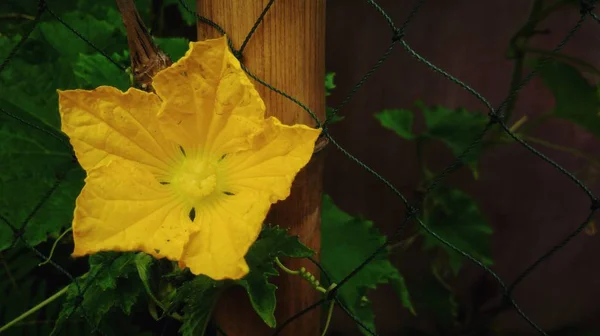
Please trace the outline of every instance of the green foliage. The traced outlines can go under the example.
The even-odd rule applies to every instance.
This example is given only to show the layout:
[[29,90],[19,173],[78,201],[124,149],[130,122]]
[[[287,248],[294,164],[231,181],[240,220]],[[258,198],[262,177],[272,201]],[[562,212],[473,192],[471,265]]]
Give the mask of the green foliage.
[[[456,156],[460,155],[473,141],[475,136],[483,131],[488,119],[485,115],[474,112],[470,112],[463,108],[454,109],[454,110],[439,106],[426,107],[422,102],[417,102],[417,105],[423,112],[427,129],[424,135],[429,138],[441,140],[453,153]],[[472,169],[476,177],[477,175],[477,159],[479,158],[482,148],[481,144],[477,144],[467,155],[462,161]]]
[[[81,83],[85,83],[81,88],[88,89],[93,89],[103,85],[113,86],[125,92],[130,86],[130,81],[127,73],[123,71],[112,63],[107,58],[100,54],[80,54],[77,60],[74,64],[74,73],[76,77]],[[121,55],[116,53],[112,55],[112,59],[123,62],[129,58],[128,52]]]
[[[434,276],[433,272],[430,274],[426,274],[417,282],[411,288],[412,297],[417,311],[431,314],[434,318],[434,324],[439,328],[439,332],[450,330],[455,326],[458,313],[458,304],[455,296],[447,285]],[[437,335],[435,332],[433,335]]]
[[[471,255],[487,266],[492,264],[491,251],[490,247],[492,231],[484,215],[472,198],[461,190],[449,188],[445,186],[440,186],[428,196],[425,206],[423,219],[426,225],[434,232],[461,250]],[[422,234],[425,239],[425,248],[440,247],[447,253],[449,266],[453,273],[457,274],[464,262],[464,257],[423,230]]]
[[89,257],[90,268],[89,272],[78,278],[76,283],[69,285],[67,297],[51,335],[57,335],[66,321],[75,318],[83,318],[94,328],[106,329],[110,330],[109,326],[101,324],[104,317],[117,308],[128,316],[144,290],[144,286],[137,274],[136,261],[139,257],[134,253],[99,253]]
[[[379,247],[386,241],[385,236],[381,235],[370,221],[353,217],[339,209],[328,195],[323,198],[322,215],[322,240],[321,261],[324,268],[329,274],[333,281],[340,281],[364,261]],[[404,307],[415,313],[410,297],[402,276],[397,269],[391,263],[387,252],[380,254],[353,277],[340,287],[338,293],[342,303],[371,330],[375,330],[375,316],[370,303],[365,297],[371,289],[375,289],[377,285],[390,283],[399,296]],[[359,327],[363,333],[368,334],[364,329]]]
[[[110,85],[125,91],[130,85],[128,75],[104,56],[57,21],[42,22],[0,75],[0,107],[12,115],[67,141],[66,137],[60,132],[58,106],[57,89],[70,89],[77,88],[92,89],[101,85]],[[36,245],[51,237],[55,237],[71,223],[75,199],[83,184],[84,173],[74,161],[70,148],[46,133],[41,132],[6,114],[0,113],[0,212],[18,229],[43,196],[57,181],[57,174],[66,176],[59,186],[30,221],[24,237],[29,244]],[[80,3],[57,9],[64,21],[106,53],[124,69],[130,61],[122,21],[113,2],[91,4]],[[187,40],[180,38],[162,38],[157,41],[170,56],[177,60],[187,49]],[[15,33],[0,34],[0,58],[4,59],[21,38],[18,27],[14,26]],[[8,226],[3,224],[0,228],[0,251],[9,247],[12,241],[12,232]]]
[[329,124],[333,124],[343,120],[346,117],[336,114],[334,109],[330,107],[326,107],[326,120],[329,120]]
[[301,258],[311,256],[314,252],[305,246],[295,237],[287,235],[287,231],[278,227],[265,227],[261,233],[259,238],[252,246],[246,256],[246,260],[250,268],[250,272],[242,279],[236,282],[245,288],[249,296],[251,304],[257,313],[269,327],[275,327],[276,323],[274,314],[276,306],[276,299],[275,294],[277,287],[268,281],[270,277],[279,275],[279,273],[273,264],[276,257],[286,257]]
[[393,130],[396,134],[405,139],[410,140],[414,139],[415,137],[412,130],[414,118],[412,111],[403,109],[388,109],[380,112],[375,115],[380,122],[382,126],[388,129]]
[[580,71],[569,64],[554,60],[549,62],[539,70],[540,75],[544,83],[554,95],[555,99],[555,106],[551,113],[560,118],[568,120],[582,127],[598,137],[600,137],[600,115],[598,114],[600,110],[600,94],[595,86],[590,84],[582,75]]
[[[4,113],[0,113],[0,204],[2,214],[18,229],[43,197],[57,181],[57,175],[65,175],[64,179],[28,224],[24,237],[30,245],[37,245],[51,236],[56,237],[71,222],[75,199],[83,184],[84,172],[73,160],[70,148],[46,133],[52,133],[66,142],[66,137],[60,133],[57,89],[90,88],[103,84],[127,87],[125,74],[116,73],[117,68],[91,47],[55,20],[42,22],[0,75],[0,107],[11,115],[46,131],[42,132]],[[87,6],[85,12],[76,10],[77,6],[83,5],[74,3],[70,6],[54,8],[65,21],[101,49],[113,54],[117,60],[125,62],[127,57],[119,57],[115,53],[126,48],[120,17],[113,4],[109,7]],[[0,35],[0,59],[4,59],[21,38],[21,26],[10,26],[13,30]],[[0,228],[0,251],[8,247],[12,241],[12,232],[4,223]],[[35,4],[22,3],[23,8],[36,8]]]
[[[412,131],[414,116],[412,111],[404,109],[390,109],[379,112],[375,116],[385,128],[392,130],[401,137],[408,140],[418,139],[422,141],[430,139],[442,141],[452,152],[456,156],[460,155],[474,140],[475,135],[482,132],[488,120],[487,116],[474,112],[470,112],[463,108],[451,109],[440,106],[433,106],[429,107],[420,101],[414,103],[422,112],[425,120],[426,128],[421,134],[415,135]],[[480,156],[482,149],[481,142],[473,147],[462,161],[471,168],[476,179],[478,175],[477,161]]]
[[184,38],[155,38],[154,40],[158,47],[168,55],[172,60],[174,62],[184,56],[189,47],[189,41]]
[[[177,6],[183,20],[187,25],[192,25],[196,24],[196,16],[185,9],[179,0],[164,0],[163,3],[163,8],[166,8],[168,6]],[[194,7],[194,2],[183,0],[188,6],[189,8],[193,9]]]
[[179,288],[171,305],[183,304],[183,319],[182,324],[179,330],[183,336],[200,336],[204,335],[212,314],[212,309],[218,297],[219,292],[222,286],[222,282],[215,281],[205,276],[197,276],[192,280],[185,283]]
[[331,95],[331,91],[336,88],[336,86],[334,82],[335,73],[331,72],[327,72],[325,78],[325,90],[326,88],[325,94],[326,96],[330,96]]
[[[334,81],[335,73],[331,72],[327,72],[325,78],[325,96],[330,96],[332,90],[336,88]],[[330,124],[334,124],[344,119],[344,117],[337,115],[332,107],[326,106],[326,119]]]
[[[69,149],[56,139],[44,133],[38,132],[37,136],[31,136],[32,132],[37,132],[8,116],[0,113],[0,212],[15,228],[19,229],[44,196],[58,182],[56,174],[65,174],[64,179],[53,192],[50,197],[29,221],[23,237],[30,245],[36,245],[44,241],[50,236],[56,237],[72,220],[75,199],[83,184],[84,172],[78,165],[72,162],[72,156]],[[0,224],[0,251],[9,247],[13,240],[12,230],[4,223]],[[45,128],[42,124],[37,126]]]
[[[107,50],[114,51],[126,49],[126,40],[121,29],[122,24],[118,25],[119,14],[108,6],[107,11],[106,19],[98,19],[91,15],[86,11],[75,11],[63,14],[61,18],[71,26],[79,33],[94,44],[98,48],[105,51]],[[62,62],[71,63],[77,58],[79,53],[95,53],[97,51],[85,41],[79,38],[59,21],[42,22],[39,26],[39,31],[42,37],[57,54]]]
[[[0,253],[0,292],[3,296],[0,305],[0,327],[6,322],[10,321],[53,294],[53,290],[44,278],[44,273],[38,266],[40,259],[20,243],[16,247]],[[48,336],[53,328],[52,318],[57,314],[61,304],[56,301],[35,312],[13,327],[0,333],[4,336],[31,335]],[[67,326],[68,331],[74,335],[82,334],[81,325],[73,323]],[[42,323],[32,323],[38,320]]]

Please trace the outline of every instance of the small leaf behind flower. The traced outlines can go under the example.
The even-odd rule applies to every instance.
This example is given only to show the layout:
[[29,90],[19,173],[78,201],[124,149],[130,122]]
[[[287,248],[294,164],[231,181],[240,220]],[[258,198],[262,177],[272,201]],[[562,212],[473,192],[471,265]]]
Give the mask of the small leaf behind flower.
[[245,288],[249,296],[252,306],[257,313],[269,327],[273,328],[277,325],[274,314],[276,306],[276,298],[275,294],[277,287],[268,281],[269,277],[279,275],[278,271],[273,265],[275,257],[286,257],[301,258],[308,257],[314,254],[312,250],[302,244],[297,237],[289,236],[286,230],[276,227],[265,227],[261,233],[260,237],[252,246],[246,256],[246,260],[250,268],[250,272],[243,278],[235,282]]
[[[353,217],[339,209],[327,195],[323,198],[322,217],[322,236],[321,259],[322,265],[334,282],[338,282],[348,275],[386,241],[385,236],[381,235],[377,229],[373,227],[373,222]],[[365,297],[371,289],[375,289],[377,285],[390,283],[400,298],[403,306],[414,314],[414,309],[403,278],[398,269],[394,267],[388,258],[388,254],[385,252],[380,254],[353,277],[348,280],[338,291],[339,298],[352,314],[371,330],[375,331],[375,316],[370,303]],[[359,327],[364,334],[371,335],[367,331]]]

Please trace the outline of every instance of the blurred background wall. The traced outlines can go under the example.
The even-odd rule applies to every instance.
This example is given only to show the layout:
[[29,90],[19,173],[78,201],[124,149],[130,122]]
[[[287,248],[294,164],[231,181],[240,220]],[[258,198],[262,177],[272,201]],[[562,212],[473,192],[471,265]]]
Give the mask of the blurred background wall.
[[[509,283],[534,261],[574,230],[587,216],[590,205],[587,196],[573,183],[550,166],[518,145],[508,144],[486,151],[481,160],[480,177],[476,182],[468,169],[463,168],[447,177],[447,183],[465,190],[475,197],[494,229],[492,248],[495,265],[491,268]],[[397,46],[390,57],[339,113],[346,119],[330,127],[334,137],[352,153],[391,181],[410,199],[414,201],[417,177],[416,150],[414,143],[403,140],[391,131],[383,129],[373,114],[387,108],[411,108],[417,98],[429,105],[441,105],[452,108],[464,107],[470,111],[487,112],[484,105],[463,89],[421,63]],[[526,22],[532,1],[482,1],[466,0],[450,1],[432,0],[425,3],[407,30],[405,40],[421,55],[471,86],[496,106],[507,96],[513,63],[506,58],[510,37]],[[524,280],[513,294],[527,315],[549,332],[569,326],[600,327],[600,272],[596,265],[600,250],[599,237],[588,230],[588,234],[582,233]],[[327,70],[335,72],[337,87],[328,99],[328,106],[336,107],[385,51],[391,42],[391,32],[382,16],[364,1],[328,0],[327,5]],[[384,233],[391,234],[405,216],[404,205],[385,186],[330,146],[325,170],[325,190],[344,211],[373,220]],[[383,335],[399,335],[405,326],[419,326],[427,330],[432,318],[426,315],[410,316],[390,289],[384,286],[373,297],[378,331]],[[580,127],[568,122],[550,120],[534,131],[533,135],[562,145],[580,149],[596,157],[600,156],[600,142]],[[495,293],[498,300],[500,291],[492,279],[476,266],[469,264],[461,271],[456,282],[457,296],[479,309]],[[554,98],[539,78],[535,78],[521,91],[512,122],[525,115],[533,117],[547,112],[554,107]],[[600,65],[600,25],[589,18],[564,49],[564,53],[580,57],[593,64]],[[539,27],[550,31],[531,40],[533,46],[553,49],[579,19],[578,9],[567,7],[548,18]],[[409,289],[418,287],[422,276],[429,272],[427,257],[416,244],[393,257],[407,280]],[[596,192],[600,186],[586,161],[560,151],[533,145],[582,179]],[[512,309],[505,309],[492,317],[496,324],[509,332],[535,333]],[[400,26],[416,1],[380,0],[380,4]],[[428,147],[426,158],[429,165],[439,170],[451,163],[453,157],[445,147]],[[360,335],[353,323],[340,312],[334,316],[334,329],[341,335]],[[416,128],[423,128],[418,112]]]

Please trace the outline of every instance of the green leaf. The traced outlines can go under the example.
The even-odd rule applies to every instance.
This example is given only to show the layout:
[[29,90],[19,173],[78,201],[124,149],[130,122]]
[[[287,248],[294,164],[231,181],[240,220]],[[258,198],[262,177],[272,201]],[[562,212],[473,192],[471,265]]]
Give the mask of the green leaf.
[[[81,88],[93,89],[99,86],[106,85],[115,87],[125,92],[130,87],[129,77],[127,73],[119,68],[104,56],[98,53],[94,54],[80,54],[73,67],[74,74],[81,84]],[[120,62],[125,60],[129,57],[127,53],[121,55],[116,53],[111,56],[115,61]]]
[[215,281],[205,276],[198,276],[193,279],[184,283],[178,290],[170,306],[183,305],[183,323],[179,330],[184,336],[200,336],[204,335],[211,317],[213,307],[216,302],[221,288],[222,282]]
[[[75,204],[75,200],[82,187],[85,174],[78,164],[74,162],[69,148],[55,138],[30,127],[15,119],[0,113],[0,213],[15,227],[19,229],[41,201],[57,182],[60,174],[64,174],[64,178],[33,216],[29,219],[23,237],[29,244],[34,246],[45,241],[51,236],[56,237],[71,223]],[[0,223],[0,252],[11,245],[13,238],[12,230],[4,223]],[[11,110],[9,104],[0,107],[6,110]],[[51,130],[40,123],[39,127]]]
[[[163,7],[165,7],[171,5],[177,5],[178,8],[184,22],[188,25],[195,25],[196,23],[196,16],[185,9],[181,4],[179,0],[165,0],[163,3]],[[184,0],[184,1],[188,6],[189,8],[193,8],[193,1],[191,6],[189,2],[189,1]]]
[[74,284],[69,285],[67,297],[51,335],[55,335],[60,332],[62,326],[68,318],[84,318],[95,327],[100,327],[103,318],[114,309],[119,309],[126,314],[130,314],[134,305],[138,300],[143,291],[143,285],[137,276],[136,258],[138,258],[135,253],[122,253],[109,252],[92,255],[89,259],[90,270],[87,274],[78,278],[79,288],[83,294],[81,304],[77,305],[79,293],[78,287]]
[[[46,63],[33,63],[28,61],[26,55],[18,53],[0,75],[0,106],[21,118],[38,123],[55,130],[59,129],[58,101],[55,83],[63,82],[65,76],[60,71],[67,69],[46,52],[42,50],[40,54],[41,58],[47,58]],[[2,56],[7,55],[11,48],[20,39],[20,35],[12,39],[0,35],[0,52]]]
[[[425,207],[424,223],[434,232],[461,250],[471,255],[486,265],[493,265],[490,243],[493,231],[485,217],[474,200],[461,190],[449,188],[444,186],[440,186],[428,196]],[[422,231],[425,241],[425,248],[439,247],[447,252],[449,259],[449,265],[454,274],[458,273],[464,261],[464,257],[426,232]]]
[[403,109],[389,109],[378,112],[375,116],[380,122],[382,126],[388,129],[393,130],[396,134],[405,139],[410,140],[414,139],[415,137],[412,131],[414,116],[412,111]]
[[[3,107],[8,102],[25,114],[50,127],[60,131],[57,89],[68,89],[79,88],[87,83],[81,83],[80,78],[75,75],[73,66],[79,59],[81,54],[95,54],[99,52],[59,22],[55,20],[41,22],[22,48],[17,53],[10,63],[0,74],[0,103]],[[114,8],[104,7],[102,11],[106,20],[100,20],[93,16],[84,12],[76,11],[61,14],[61,18],[84,37],[99,49],[110,55],[116,52],[121,53],[127,48],[126,38],[122,31],[122,22],[115,26],[121,18]],[[20,39],[20,35],[10,36],[0,35],[0,55],[3,59]],[[98,7],[94,5],[90,8]]]
[[[470,112],[463,108],[454,109],[450,109],[440,106],[427,107],[421,102],[415,103],[423,112],[427,129],[425,135],[442,141],[449,147],[455,156],[459,155],[473,142],[476,135],[481,133],[488,122],[488,118],[482,114],[474,112]],[[480,143],[470,150],[464,161],[471,169],[476,178],[478,174],[477,161],[481,153],[482,147]]]
[[[325,94],[326,96],[330,96],[332,90],[337,87],[336,86],[334,82],[335,73],[332,72],[328,72],[325,77],[325,90],[326,88]],[[326,107],[326,120],[327,120],[329,124],[333,124],[343,120],[345,116],[340,116],[336,114],[334,109],[330,107]]]
[[418,281],[411,285],[413,302],[415,303],[416,309],[420,312],[426,312],[432,315],[436,325],[441,325],[437,334],[434,329],[433,334],[438,335],[441,330],[446,331],[451,330],[455,327],[455,323],[458,312],[458,306],[454,294],[445,287],[430,273],[420,278]]
[[276,326],[276,322],[274,314],[276,306],[276,301],[275,292],[277,287],[268,281],[269,277],[280,275],[274,265],[274,259],[281,256],[299,258],[310,257],[314,252],[299,241],[298,237],[294,237],[287,235],[287,231],[278,227],[265,227],[261,233],[259,238],[251,247],[246,256],[246,260],[250,268],[250,272],[243,278],[235,282],[245,288],[249,296],[252,305],[254,309],[267,325],[272,328]]
[[344,116],[340,116],[335,113],[333,108],[329,107],[326,107],[326,118],[329,122],[329,124],[333,124],[343,120],[345,118]]
[[137,273],[145,289],[148,296],[152,297],[156,300],[152,291],[150,283],[150,268],[154,259],[150,255],[143,253],[138,253],[134,259],[134,263],[136,267]]
[[160,49],[166,53],[171,59],[174,62],[178,60],[183,57],[189,48],[189,40],[182,38],[154,38],[154,40]]
[[[80,34],[101,50],[111,53],[125,49],[126,43],[126,38],[122,33],[120,27],[115,25],[115,15],[111,15],[111,22],[100,20],[87,13],[78,11],[62,14],[61,18],[66,22]],[[54,20],[40,23],[39,27],[40,31],[44,38],[48,43],[61,58],[67,58],[71,61],[75,60],[80,53],[93,53],[97,52],[90,44],[80,38],[72,32],[64,25],[60,22]]]
[[544,83],[554,95],[555,99],[555,106],[552,112],[553,115],[570,121],[582,127],[598,137],[600,137],[600,95],[597,91],[596,87],[588,82],[577,69],[570,65],[559,61],[554,60],[549,62],[539,70],[540,75]]
[[336,86],[334,82],[335,73],[333,72],[328,72],[325,77],[325,86],[326,92],[325,94],[326,96],[330,96],[331,95],[331,91],[336,88]]
[[[333,281],[338,282],[351,272],[385,242],[386,238],[374,227],[371,221],[355,218],[337,208],[329,196],[325,195],[323,200],[322,215],[322,234],[321,261],[324,268],[329,274]],[[393,287],[400,296],[403,306],[415,313],[403,278],[397,269],[389,261],[387,253],[381,253],[371,262],[339,288],[338,293],[340,299],[353,315],[357,317],[371,330],[375,330],[375,316],[369,301],[364,299],[370,290],[375,289],[377,285],[391,283]],[[363,328],[359,328],[363,333],[368,334]]]
[[[41,259],[22,244],[16,246],[1,253],[0,260],[2,266],[0,270],[0,292],[2,296],[0,304],[0,327],[45,300],[57,291],[53,288],[55,281],[48,281],[48,277],[55,273],[51,270],[38,267]],[[22,323],[0,333],[3,336],[32,335],[48,335],[53,327],[50,323]],[[58,315],[60,300],[55,300],[27,317],[25,321],[39,321],[51,319]],[[84,333],[76,333],[76,324],[71,324],[68,331],[71,335]]]

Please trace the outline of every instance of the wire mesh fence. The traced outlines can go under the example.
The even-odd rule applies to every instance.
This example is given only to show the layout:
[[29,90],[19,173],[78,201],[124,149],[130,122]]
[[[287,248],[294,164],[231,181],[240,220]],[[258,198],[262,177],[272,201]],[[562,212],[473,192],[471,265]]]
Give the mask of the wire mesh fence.
[[[316,127],[323,130],[321,136],[327,138],[329,144],[339,150],[351,161],[365,170],[373,177],[389,188],[405,206],[407,214],[390,238],[343,279],[336,279],[337,287],[329,292],[327,296],[312,304],[280,324],[274,332],[274,336],[278,334],[297,318],[316,308],[333,300],[339,305],[346,314],[372,335],[377,335],[351,313],[337,297],[337,291],[387,247],[389,242],[398,237],[409,222],[414,221],[425,231],[439,241],[463,256],[492,276],[501,287],[504,298],[527,323],[541,335],[547,335],[519,306],[512,296],[513,290],[541,264],[566,245],[583,230],[600,208],[600,199],[582,182],[570,172],[519,137],[508,127],[505,111],[517,94],[553,56],[544,57],[530,73],[523,77],[516,87],[496,108],[482,95],[467,84],[433,64],[412,48],[404,38],[411,21],[417,16],[424,0],[417,1],[403,23],[398,25],[375,0],[365,0],[371,7],[381,15],[381,19],[386,21],[390,30],[390,44],[382,56],[351,90],[334,111],[334,115],[339,114],[352,98],[396,49],[402,49],[440,75],[445,77],[453,85],[458,85],[478,99],[488,109],[488,122],[480,132],[472,135],[472,141],[456,159],[432,180],[419,200],[413,204],[388,180],[345,149],[328,131],[331,118],[320,121],[312,110],[293,97],[294,92],[284,92],[272,86],[256,76],[242,64],[244,71],[259,83],[293,101],[313,117]],[[481,142],[485,135],[494,129],[501,130],[533,155],[549,164],[579,187],[588,196],[590,203],[589,214],[574,231],[528,266],[512,283],[505,283],[496,273],[483,263],[443,238],[425,224],[418,214],[426,196],[437,187],[451,173],[461,167],[466,156]],[[71,169],[78,164],[73,154],[70,166],[56,172],[56,179],[47,192],[40,196],[39,200],[20,224],[12,222],[1,214],[0,219],[13,233],[13,247],[20,243],[41,259],[48,262],[59,272],[75,284],[78,295],[78,305],[69,314],[73,314],[78,310],[87,319],[84,307],[80,305],[83,296],[93,282],[93,278],[84,286],[70,273],[28,242],[24,237],[27,230],[31,228],[32,220],[61,184]],[[9,68],[12,62],[41,20],[43,16],[48,15],[72,32],[72,38],[81,40],[109,60],[121,71],[126,71],[125,67],[101,49],[57,14],[45,0],[39,0],[37,13],[26,32],[16,44],[0,65],[0,73]],[[591,19],[600,22],[600,18],[592,12],[596,1],[580,0],[580,18],[555,49],[552,53],[560,51],[578,31],[584,21]],[[0,113],[30,127],[32,136],[35,137],[35,132],[41,132],[56,139],[72,151],[71,146],[62,135],[31,122],[6,110],[0,105]],[[268,19],[266,15],[276,0],[271,0],[259,17],[239,50],[234,49],[230,40],[230,47],[237,58],[241,60],[246,45],[252,42],[250,38],[263,21]],[[199,15],[183,0],[179,0],[183,8],[197,17],[200,24],[210,25],[222,34],[227,34],[217,23]],[[311,259],[321,269],[324,278],[328,278],[326,271],[315,260]],[[101,270],[91,276],[99,276]],[[111,264],[106,262],[105,268]]]

